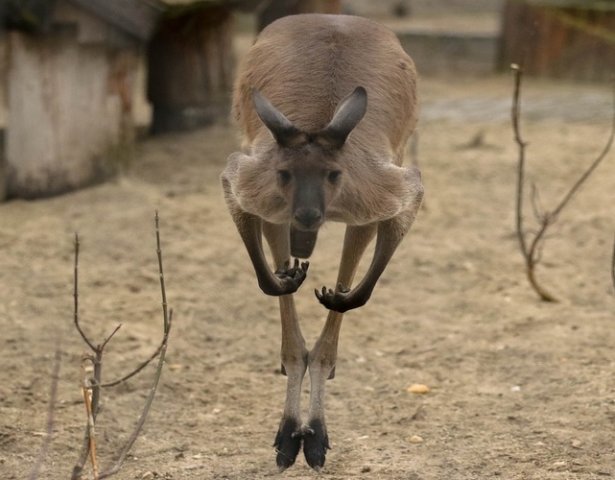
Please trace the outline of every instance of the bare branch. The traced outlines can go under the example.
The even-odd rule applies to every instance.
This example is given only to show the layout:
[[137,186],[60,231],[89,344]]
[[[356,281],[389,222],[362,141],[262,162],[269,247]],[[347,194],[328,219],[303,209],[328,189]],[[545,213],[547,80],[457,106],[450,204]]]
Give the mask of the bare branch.
[[523,224],[523,204],[525,177],[525,149],[527,144],[522,137],[519,124],[520,120],[520,99],[522,80],[522,70],[518,65],[514,64],[510,66],[515,76],[512,111],[512,122],[515,141],[518,146],[518,161],[517,178],[516,201],[516,231],[520,249],[525,261],[526,267],[526,274],[531,286],[538,294],[543,301],[555,301],[557,300],[538,283],[535,274],[535,268],[539,260],[541,250],[539,246],[547,228],[550,223],[550,215],[541,215],[541,226],[528,247],[527,232],[525,232]]
[[116,462],[112,467],[101,474],[100,479],[108,478],[118,472],[123,464],[130,450],[141,432],[154,399],[165,360],[168,342],[168,338],[170,331],[173,311],[171,310],[168,316],[165,320],[165,329],[163,345],[160,354],[153,383],[141,414],[133,431],[117,458]]
[[134,443],[140,434],[154,399],[164,364],[172,320],[173,311],[168,312],[166,295],[159,228],[159,218],[157,210],[155,216],[156,241],[159,272],[162,304],[163,328],[164,333],[154,380],[147,399],[141,414],[133,431],[118,456],[116,463],[109,469],[101,474],[100,479],[107,478],[118,472]]
[[527,245],[523,227],[523,188],[525,180],[525,148],[527,144],[523,140],[521,135],[519,123],[520,121],[520,98],[522,74],[522,70],[518,65],[514,64],[510,66],[514,73],[514,77],[515,81],[514,86],[512,110],[512,123],[515,141],[518,146],[518,162],[517,177],[516,200],[516,228],[517,236],[521,252],[525,259],[527,264],[530,262]]
[[602,150],[586,171],[581,176],[571,188],[564,196],[552,213],[552,217],[557,217],[562,210],[568,203],[574,195],[607,155],[611,148],[615,137],[615,81],[613,84],[613,98],[612,117],[610,134],[606,143]]
[[162,303],[163,314],[164,328],[165,334],[167,331],[170,327],[170,323],[167,311],[167,302],[163,266],[161,244],[160,238],[159,225],[159,219],[158,210],[155,213],[155,227],[157,254],[159,269],[159,274],[161,291]]
[[[87,418],[83,440],[78,459],[72,470],[71,480],[80,480],[85,464],[90,456],[92,444],[92,438],[94,434],[93,427],[95,423],[98,411],[99,393],[100,389],[98,386],[100,382],[96,375],[100,376],[101,370],[100,366],[96,367],[102,362],[102,351],[97,350],[94,355],[86,353],[82,356],[82,361],[81,365],[82,371],[82,393],[85,402]],[[88,389],[88,398],[86,398],[84,389]],[[89,362],[89,367],[86,362]]]
[[[86,342],[92,348],[94,355],[88,354],[84,355],[84,360],[91,362],[93,369],[93,375],[88,377],[84,369],[84,384],[82,388],[88,417],[85,434],[80,456],[73,470],[71,479],[76,480],[80,478],[89,453],[92,464],[95,480],[110,477],[119,471],[129,452],[141,432],[152,404],[157,389],[165,359],[172,319],[172,311],[168,312],[163,268],[161,244],[160,240],[158,211],[156,213],[155,219],[156,243],[162,302],[163,332],[163,338],[159,347],[148,359],[127,375],[117,381],[106,384],[102,384],[102,360],[104,349],[122,325],[120,323],[101,344],[95,347],[87,339],[78,326],[80,333]],[[101,388],[119,384],[143,370],[157,355],[158,363],[153,383],[141,414],[133,431],[117,456],[117,460],[113,466],[99,474],[96,456],[95,429],[96,418],[99,408]],[[75,248],[75,323],[78,327],[77,301],[78,295],[77,271],[78,259],[78,237],[76,237]]]
[[55,411],[55,406],[57,399],[57,394],[59,379],[59,375],[61,363],[61,350],[58,342],[56,347],[51,377],[51,384],[49,398],[47,417],[47,423],[46,434],[35,464],[29,476],[29,480],[35,480],[38,478],[41,469],[49,450],[53,436],[54,417]]
[[615,289],[615,241],[614,239],[612,258],[611,267],[611,271],[612,281],[614,289]]
[[[159,273],[162,299],[163,317],[165,320],[167,317],[167,309],[166,292],[164,282],[164,278],[162,260],[162,256],[159,227],[159,218],[158,211],[155,211],[155,218],[156,247],[159,269]],[[106,388],[115,386],[131,378],[142,370],[153,360],[159,355],[163,347],[165,340],[164,336],[161,342],[157,349],[153,352],[151,356],[141,364],[134,370],[120,379],[113,382],[106,383],[100,386]]]
[[93,405],[93,400],[92,389],[97,387],[92,387],[92,382],[89,376],[89,369],[85,366],[85,362],[91,361],[91,357],[85,355],[82,361],[83,380],[82,393],[86,410],[87,419],[88,447],[90,459],[92,466],[94,480],[99,480],[99,473],[96,450],[95,418],[94,413],[97,407]]
[[532,181],[531,190],[531,201],[535,217],[541,223],[545,215],[540,198],[540,193],[535,183]]
[[91,350],[95,352],[96,348],[93,343],[89,340],[81,328],[79,323],[78,304],[78,271],[79,249],[80,246],[78,234],[75,232],[74,249],[74,289],[73,293],[74,299],[74,323],[76,328],[84,341],[89,347]]
[[121,327],[122,325],[121,323],[116,326],[116,327],[107,337],[103,342],[103,343],[96,349],[101,351],[102,352],[108,343],[111,339],[117,332]]
[[160,344],[154,352],[150,356],[150,357],[143,362],[136,368],[131,372],[119,379],[114,381],[101,384],[101,388],[108,388],[116,386],[128,380],[139,373],[141,371],[159,355],[163,347],[164,341],[164,337]]
[[557,302],[558,300],[554,296],[538,283],[535,274],[535,268],[542,256],[541,252],[544,244],[544,239],[547,229],[552,223],[553,218],[549,214],[545,214],[542,220],[541,226],[531,242],[528,252],[527,273],[528,280],[533,288],[543,301],[548,302]]
[[80,450],[79,458],[73,468],[71,475],[71,480],[79,480],[83,471],[83,468],[87,460],[89,452],[89,427],[90,426],[86,425],[86,429],[84,434],[84,438],[82,442],[82,446]]
[[527,144],[522,138],[519,125],[520,117],[520,96],[523,70],[517,65],[513,64],[511,68],[515,75],[512,111],[512,123],[515,141],[518,146],[518,167],[516,199],[516,231],[521,252],[525,260],[527,277],[531,285],[543,301],[556,302],[556,298],[539,285],[535,276],[535,268],[540,262],[548,228],[556,222],[558,216],[579,189],[606,156],[610,150],[615,137],[615,82],[613,86],[613,114],[610,133],[606,145],[589,167],[573,185],[552,212],[544,212],[536,186],[532,184],[531,200],[534,213],[540,224],[539,231],[530,234],[524,230],[523,221],[523,214],[525,174],[525,148]]

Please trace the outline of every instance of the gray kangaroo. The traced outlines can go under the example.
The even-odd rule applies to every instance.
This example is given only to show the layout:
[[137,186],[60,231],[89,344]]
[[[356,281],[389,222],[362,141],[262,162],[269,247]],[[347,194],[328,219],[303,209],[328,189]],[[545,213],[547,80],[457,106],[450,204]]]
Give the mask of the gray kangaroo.
[[[234,89],[233,112],[243,135],[242,151],[231,154],[221,178],[227,205],[252,262],[258,284],[265,294],[279,297],[282,328],[281,364],[288,383],[283,415],[275,441],[277,466],[282,470],[292,465],[302,446],[307,463],[318,471],[324,464],[329,441],[324,417],[325,381],[334,377],[340,328],[344,312],[366,304],[378,280],[417,214],[424,193],[418,169],[401,167],[406,145],[417,121],[416,74],[414,65],[391,30],[375,22],[354,16],[309,14],[281,18],[262,31],[239,68]],[[310,258],[320,226],[328,220],[347,224],[336,289],[315,290],[318,301],[329,310],[325,325],[312,350],[307,350],[292,296],[305,280],[309,264],[298,260]],[[375,235],[376,243],[373,258],[365,276],[354,288],[350,289],[360,258]],[[311,385],[307,422],[302,421],[300,403],[302,381],[308,367]],[[276,271],[270,269],[262,249],[262,234],[270,247]]]

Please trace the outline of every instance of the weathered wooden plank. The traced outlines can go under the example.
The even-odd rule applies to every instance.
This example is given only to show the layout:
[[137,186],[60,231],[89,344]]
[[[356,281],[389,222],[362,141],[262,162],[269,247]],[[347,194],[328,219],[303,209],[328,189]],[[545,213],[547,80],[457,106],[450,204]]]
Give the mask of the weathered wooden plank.
[[613,77],[615,61],[615,11],[568,8],[543,7],[526,1],[508,0],[503,13],[502,33],[500,51],[500,69],[507,69],[510,63],[517,63],[523,66],[527,74],[584,80],[608,80]]
[[69,25],[77,31],[77,42],[85,44],[92,44],[107,45],[108,47],[121,48],[132,47],[137,45],[138,41],[136,37],[125,31],[118,28],[104,19],[68,1],[58,1],[53,14],[53,23],[56,28]]
[[0,29],[0,201],[4,200],[6,193],[5,157],[5,134],[6,124],[7,102],[6,95],[7,87],[6,83],[7,79],[8,63],[8,47],[5,32]]
[[6,107],[7,103],[6,96],[6,85],[8,66],[8,47],[6,35],[4,31],[0,30],[0,128],[4,128],[6,121]]
[[74,30],[39,36],[32,36],[16,31],[9,33],[10,62],[8,84],[9,111],[6,156],[7,195],[25,198],[35,198],[53,195],[94,183],[107,177],[115,171],[118,154],[131,140],[132,79],[136,65],[136,55],[128,50],[113,54],[103,45],[80,45],[76,40]]
[[234,59],[232,47],[232,15],[229,9],[222,7],[213,7],[205,10],[166,19],[152,39],[148,48],[148,79],[147,96],[153,107],[152,133],[157,133],[176,130],[183,130],[210,123],[217,118],[226,118],[228,114],[228,107],[232,82]]

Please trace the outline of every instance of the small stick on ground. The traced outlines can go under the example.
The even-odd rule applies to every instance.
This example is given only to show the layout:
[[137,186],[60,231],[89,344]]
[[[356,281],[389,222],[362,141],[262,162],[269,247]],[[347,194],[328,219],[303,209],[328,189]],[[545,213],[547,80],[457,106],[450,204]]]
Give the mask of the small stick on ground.
[[88,367],[86,363],[94,363],[95,358],[90,355],[84,355],[82,363],[83,375],[83,380],[82,393],[86,410],[89,447],[89,454],[93,472],[94,480],[98,480],[99,478],[98,471],[99,473],[96,450],[96,442],[95,425],[93,411],[92,390],[93,386],[91,385],[90,376],[94,366]]
[[525,151],[527,144],[522,138],[519,125],[520,119],[520,96],[523,70],[517,65],[513,64],[511,68],[514,73],[515,79],[513,95],[512,116],[512,123],[515,141],[518,146],[518,157],[516,203],[516,231],[521,252],[524,258],[526,266],[526,273],[529,283],[543,301],[554,302],[558,301],[554,296],[538,283],[535,272],[536,267],[539,263],[548,228],[555,223],[563,209],[567,206],[571,199],[610,151],[615,135],[615,83],[614,90],[613,114],[610,133],[604,148],[586,170],[566,193],[554,209],[549,212],[541,213],[537,207],[538,190],[534,187],[533,194],[535,215],[539,225],[538,229],[528,241],[529,232],[525,230],[523,223],[524,190],[525,178]]
[[87,344],[94,353],[97,349],[85,334],[82,329],[79,322],[79,310],[78,306],[79,298],[78,281],[79,277],[78,273],[79,263],[79,259],[80,245],[78,233],[75,233],[74,242],[74,280],[73,284],[74,312],[74,323],[77,330],[86,344]]
[[613,245],[613,249],[611,265],[611,274],[613,286],[614,290],[615,288],[615,241],[614,239]]
[[49,398],[46,427],[46,434],[35,464],[29,476],[29,480],[35,480],[38,478],[41,469],[49,450],[53,436],[55,406],[57,399],[57,394],[61,361],[61,350],[58,342],[55,353],[54,358],[51,377],[51,384]]

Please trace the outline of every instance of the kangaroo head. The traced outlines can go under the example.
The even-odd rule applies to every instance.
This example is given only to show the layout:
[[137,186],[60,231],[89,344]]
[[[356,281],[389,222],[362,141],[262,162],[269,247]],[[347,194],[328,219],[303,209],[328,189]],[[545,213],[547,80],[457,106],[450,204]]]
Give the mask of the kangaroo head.
[[363,87],[358,87],[340,102],[330,121],[322,130],[315,132],[304,132],[297,128],[258,91],[253,90],[253,99],[256,112],[276,140],[277,150],[274,165],[276,171],[279,193],[290,207],[292,228],[296,232],[317,232],[325,219],[327,207],[339,192],[344,174],[337,160],[338,155],[350,133],[364,116],[367,106],[367,93]]

